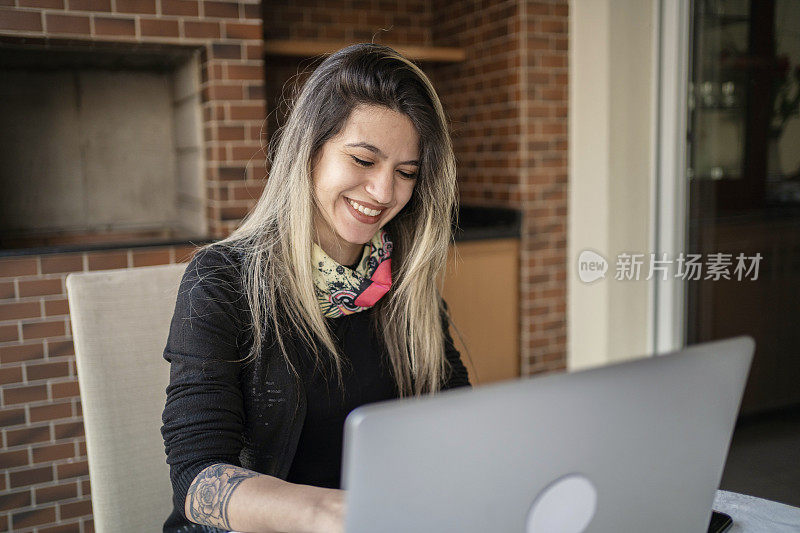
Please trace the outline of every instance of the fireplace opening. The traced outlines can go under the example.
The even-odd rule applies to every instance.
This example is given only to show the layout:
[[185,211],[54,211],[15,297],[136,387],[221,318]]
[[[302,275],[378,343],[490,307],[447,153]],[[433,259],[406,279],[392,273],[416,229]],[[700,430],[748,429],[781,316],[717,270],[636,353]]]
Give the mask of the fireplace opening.
[[107,244],[157,243],[207,237],[205,178],[198,49],[167,45],[87,45],[57,46],[50,42],[41,45],[0,43],[0,251],[19,249]]

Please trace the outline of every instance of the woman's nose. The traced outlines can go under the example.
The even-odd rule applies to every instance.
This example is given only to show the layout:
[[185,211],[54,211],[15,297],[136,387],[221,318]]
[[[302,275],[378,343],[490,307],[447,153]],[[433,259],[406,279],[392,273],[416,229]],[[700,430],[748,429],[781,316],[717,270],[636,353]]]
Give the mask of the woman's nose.
[[391,203],[393,199],[394,190],[394,172],[392,168],[386,170],[376,171],[370,178],[366,185],[366,190],[374,200],[378,203],[387,205]]

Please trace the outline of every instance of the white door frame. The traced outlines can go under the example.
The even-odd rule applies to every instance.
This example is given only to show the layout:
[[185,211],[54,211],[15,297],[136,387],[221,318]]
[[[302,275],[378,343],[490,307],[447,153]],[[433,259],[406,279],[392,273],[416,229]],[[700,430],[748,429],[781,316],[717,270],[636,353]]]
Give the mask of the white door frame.
[[[686,156],[687,152],[687,101],[691,30],[690,25],[690,0],[659,0],[655,12],[656,64],[654,139],[653,153],[655,157],[653,196],[651,200],[653,211],[652,240],[658,259],[666,252],[668,259],[673,260],[686,250],[687,194]],[[685,282],[675,278],[674,273],[663,282],[658,275],[653,278],[651,305],[652,326],[651,353],[662,353],[682,348],[685,344],[686,316],[685,310],[686,292]]]

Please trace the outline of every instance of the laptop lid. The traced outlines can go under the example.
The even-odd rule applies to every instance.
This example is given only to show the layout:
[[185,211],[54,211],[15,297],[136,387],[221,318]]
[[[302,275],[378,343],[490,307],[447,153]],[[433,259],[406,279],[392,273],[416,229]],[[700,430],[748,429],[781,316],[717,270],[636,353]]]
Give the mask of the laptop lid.
[[751,337],[736,338],[694,345],[677,352],[579,372],[520,379],[468,389],[456,389],[417,399],[400,399],[361,406],[350,413],[345,424],[342,481],[347,493],[346,531],[350,533],[373,532],[495,532],[572,531],[600,532],[647,531],[706,531],[755,345]]

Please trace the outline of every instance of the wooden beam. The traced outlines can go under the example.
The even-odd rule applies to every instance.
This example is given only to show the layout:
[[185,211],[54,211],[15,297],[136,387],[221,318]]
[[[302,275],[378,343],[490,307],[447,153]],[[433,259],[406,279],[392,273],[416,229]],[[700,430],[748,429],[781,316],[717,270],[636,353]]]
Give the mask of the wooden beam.
[[[296,40],[265,40],[263,47],[265,56],[311,57],[330,54],[353,43],[338,41]],[[444,62],[459,62],[465,60],[465,52],[463,48],[402,45],[396,45],[386,44],[408,58],[421,61]]]

